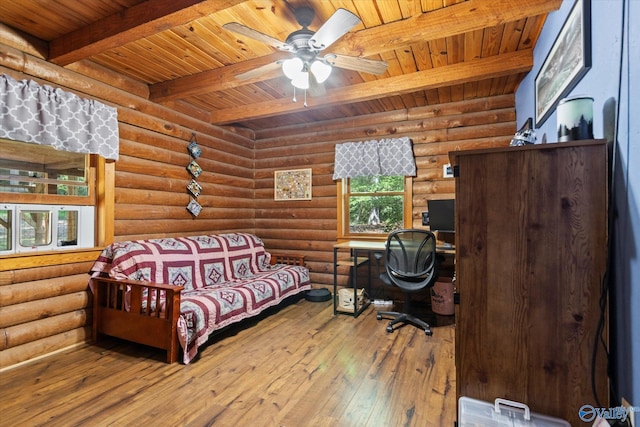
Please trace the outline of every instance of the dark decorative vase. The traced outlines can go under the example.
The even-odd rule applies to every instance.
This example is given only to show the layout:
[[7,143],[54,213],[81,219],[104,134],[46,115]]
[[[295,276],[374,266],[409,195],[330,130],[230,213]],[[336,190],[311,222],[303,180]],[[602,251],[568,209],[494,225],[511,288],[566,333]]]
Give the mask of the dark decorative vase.
[[578,140],[593,139],[593,98],[585,96],[576,96],[562,99],[557,108],[557,131],[558,141],[562,142]]

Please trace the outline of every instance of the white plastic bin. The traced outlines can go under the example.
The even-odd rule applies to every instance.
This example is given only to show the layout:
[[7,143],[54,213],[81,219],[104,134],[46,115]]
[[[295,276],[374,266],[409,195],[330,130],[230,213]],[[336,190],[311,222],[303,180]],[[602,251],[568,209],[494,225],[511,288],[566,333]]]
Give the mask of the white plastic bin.
[[466,397],[461,397],[458,402],[458,427],[571,427],[567,421],[542,415],[531,413],[528,406],[524,404],[504,399],[496,399],[494,404]]

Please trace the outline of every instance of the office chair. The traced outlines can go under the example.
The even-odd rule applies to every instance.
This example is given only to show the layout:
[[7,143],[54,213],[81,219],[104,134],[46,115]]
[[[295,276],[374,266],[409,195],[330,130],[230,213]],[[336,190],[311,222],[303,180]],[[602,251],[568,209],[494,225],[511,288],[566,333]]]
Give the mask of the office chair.
[[380,274],[380,279],[388,286],[394,285],[400,288],[404,295],[404,312],[384,311],[379,311],[376,317],[379,321],[385,316],[392,316],[393,318],[386,327],[386,332],[393,332],[395,323],[408,323],[423,329],[426,335],[433,334],[428,323],[410,314],[410,294],[429,288],[435,283],[438,273],[438,264],[436,254],[436,239],[434,234],[428,230],[408,229],[393,232],[389,234],[386,244],[385,259],[385,271]]

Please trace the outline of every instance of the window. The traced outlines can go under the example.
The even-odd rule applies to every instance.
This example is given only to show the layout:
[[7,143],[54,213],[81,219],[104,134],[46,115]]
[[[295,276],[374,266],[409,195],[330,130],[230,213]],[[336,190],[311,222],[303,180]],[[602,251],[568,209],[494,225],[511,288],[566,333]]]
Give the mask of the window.
[[0,143],[0,214],[0,255],[81,248],[95,247],[95,167],[91,167],[90,163],[93,155],[56,150],[48,146],[2,139]]
[[391,231],[404,228],[411,228],[411,178],[402,176],[369,176],[365,177],[344,178],[338,183],[341,184],[340,199],[338,206],[341,217],[339,221],[339,237],[367,236],[374,237],[386,236]]
[[13,223],[13,210],[7,209],[6,206],[0,206],[0,253],[8,253],[13,252],[14,245],[13,244],[13,232],[14,228]]
[[6,254],[68,249],[87,248],[94,246],[94,233],[95,211],[93,206],[49,205],[14,204],[0,204],[0,254]]
[[[0,253],[12,254],[24,251],[65,249],[70,247],[101,246],[113,240],[114,208],[115,162],[119,156],[119,131],[117,109],[93,99],[83,99],[72,93],[30,80],[17,80],[3,73],[0,77],[0,104],[7,107],[0,116],[0,189],[0,214]],[[57,262],[56,257],[50,257],[46,254],[30,254],[13,263],[23,269]],[[81,254],[66,254],[60,257],[75,262],[91,255],[94,249]]]
[[89,196],[89,155],[56,150],[51,147],[2,139],[0,142],[2,155],[0,159],[0,192],[7,193],[37,195],[77,196],[84,197]]

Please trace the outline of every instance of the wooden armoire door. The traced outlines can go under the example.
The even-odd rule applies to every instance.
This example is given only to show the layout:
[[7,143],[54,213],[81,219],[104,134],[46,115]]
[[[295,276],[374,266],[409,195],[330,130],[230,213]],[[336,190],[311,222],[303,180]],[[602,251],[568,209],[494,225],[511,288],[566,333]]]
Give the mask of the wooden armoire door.
[[[459,298],[456,321],[456,365],[457,397],[465,396],[491,402],[500,397],[524,403],[534,412],[564,419],[575,425],[581,425],[578,412],[583,405],[608,407],[608,384],[603,346],[599,345],[594,371],[598,403],[592,391],[592,356],[596,342],[600,343],[599,321],[606,320],[606,308],[601,307],[602,285],[606,267],[607,235],[607,146],[604,140],[575,142],[454,152],[450,153],[456,176],[456,269]],[[606,328],[601,336],[607,342]]]

